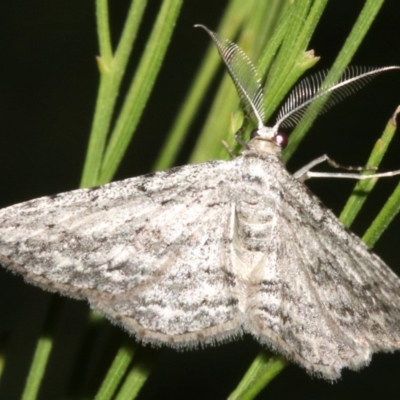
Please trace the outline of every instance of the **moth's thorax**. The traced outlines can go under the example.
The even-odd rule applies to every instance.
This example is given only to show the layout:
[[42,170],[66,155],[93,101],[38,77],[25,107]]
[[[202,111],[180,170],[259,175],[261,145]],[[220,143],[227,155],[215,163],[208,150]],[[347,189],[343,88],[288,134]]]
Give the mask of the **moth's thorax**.
[[282,150],[280,146],[272,138],[260,136],[255,136],[248,144],[248,150],[243,151],[243,154],[250,152],[257,153],[262,157],[265,155],[271,154],[276,155],[280,155]]
[[244,153],[241,161],[240,170],[241,177],[240,192],[235,201],[236,215],[237,237],[242,247],[250,251],[265,251],[276,232],[275,231],[276,211],[279,206],[283,189],[281,184],[280,175],[287,175],[279,155],[275,154],[262,154],[249,150]]

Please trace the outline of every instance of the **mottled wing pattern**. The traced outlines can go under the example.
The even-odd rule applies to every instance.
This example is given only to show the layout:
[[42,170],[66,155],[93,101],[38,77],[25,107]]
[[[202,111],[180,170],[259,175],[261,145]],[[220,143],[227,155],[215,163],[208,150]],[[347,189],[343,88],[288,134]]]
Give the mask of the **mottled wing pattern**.
[[235,180],[235,174],[229,162],[220,161],[182,167],[109,184],[101,187],[79,190],[38,199],[0,210],[0,263],[24,276],[28,282],[77,298],[87,298],[94,309],[102,312],[144,341],[163,342],[178,346],[220,340],[241,332],[235,290],[235,280],[230,267],[228,250],[230,230],[231,207],[227,182]]
[[[259,268],[255,268],[249,284],[246,330],[250,331],[261,341],[316,374],[332,380],[338,378],[343,367],[358,369],[369,363],[372,353],[376,351],[392,351],[400,346],[400,280],[358,237],[345,229],[332,212],[326,209],[315,196],[310,193],[306,187],[289,176],[291,189],[285,193],[285,204],[276,209],[276,233],[272,238]],[[281,179],[282,186],[286,180]]]

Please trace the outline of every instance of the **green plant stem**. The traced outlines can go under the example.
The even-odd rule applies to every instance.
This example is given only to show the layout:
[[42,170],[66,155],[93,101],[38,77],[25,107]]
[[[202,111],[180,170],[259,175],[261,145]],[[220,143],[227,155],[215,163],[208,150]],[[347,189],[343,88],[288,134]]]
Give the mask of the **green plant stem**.
[[33,400],[37,399],[39,391],[46,369],[53,346],[55,335],[55,333],[60,321],[62,312],[61,308],[63,304],[64,300],[57,296],[53,296],[51,300],[50,308],[47,315],[44,327],[43,332],[38,340],[24,389],[22,397],[22,400]]
[[130,339],[125,341],[118,351],[110,368],[94,400],[107,400],[112,399],[114,395],[116,390],[125,374],[134,356],[136,350],[136,346],[134,340]]
[[228,400],[249,400],[254,399],[265,386],[287,365],[287,361],[282,357],[278,355],[271,355],[263,350],[258,355],[253,362],[238,386],[231,394],[228,398]]
[[391,222],[397,215],[400,211],[400,182],[393,193],[389,198],[366,232],[362,239],[369,247],[373,247],[377,241],[388,227]]
[[96,12],[97,30],[99,43],[100,53],[102,58],[105,65],[110,65],[112,61],[113,55],[110,33],[109,21],[108,4],[108,0],[96,0]]
[[100,55],[97,59],[100,73],[100,85],[95,110],[85,163],[80,186],[83,187],[92,186],[99,183],[99,175],[104,153],[105,145],[121,82],[128,62],[147,1],[145,0],[135,0],[130,7],[125,25],[114,58],[112,53],[110,31],[108,21],[108,8],[107,4],[108,0],[96,0],[97,22],[97,29],[99,41]]
[[[386,229],[392,221],[400,211],[400,182],[396,188],[370,226],[363,237],[363,241],[369,246],[372,247],[381,236]],[[400,112],[400,107],[398,107],[395,112],[393,116],[389,122],[386,130],[395,132],[394,131],[397,127],[396,118]]]
[[[357,182],[339,218],[344,225],[348,227],[350,226],[356,217],[362,206],[365,202],[369,194],[375,186],[377,179],[365,179]],[[376,143],[370,156],[366,164],[368,166],[373,166],[378,167],[380,164],[394,136],[396,129],[396,121],[395,119],[400,109],[397,109],[393,117],[389,120],[381,137]],[[365,174],[371,173],[367,171]]]
[[27,379],[26,383],[22,397],[23,400],[33,400],[37,398],[38,392],[45,373],[50,354],[52,350],[53,346],[53,338],[46,336],[41,336],[38,341],[36,347],[30,370]]
[[159,71],[171,37],[182,4],[182,0],[163,0],[161,8],[135,75],[128,92],[106,150],[103,163],[100,174],[99,183],[104,183],[110,181],[115,173],[130,142],[148,99]]
[[130,400],[135,399],[137,395],[146,381],[150,374],[152,370],[160,355],[160,350],[157,350],[145,348],[142,347],[138,353],[138,358],[127,375],[123,384],[121,388],[115,398],[115,400]]

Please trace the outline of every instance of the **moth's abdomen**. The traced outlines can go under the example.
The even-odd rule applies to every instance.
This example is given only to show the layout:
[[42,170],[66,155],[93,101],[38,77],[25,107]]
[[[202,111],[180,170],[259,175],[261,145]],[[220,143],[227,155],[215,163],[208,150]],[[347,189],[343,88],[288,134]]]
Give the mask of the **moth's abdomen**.
[[277,227],[275,222],[276,218],[273,214],[273,206],[266,204],[262,210],[256,207],[252,207],[244,201],[237,205],[236,221],[237,227],[237,237],[244,248],[250,251],[260,251],[264,252],[268,246],[268,244],[272,238]]
[[276,210],[279,205],[279,198],[280,188],[276,187],[275,166],[278,159],[274,156],[266,158],[268,159],[250,155],[243,158],[243,162],[241,166],[241,173],[242,177],[240,195],[237,199],[236,204],[236,215],[237,237],[244,248],[249,251],[258,251],[265,252],[272,240],[277,228]]

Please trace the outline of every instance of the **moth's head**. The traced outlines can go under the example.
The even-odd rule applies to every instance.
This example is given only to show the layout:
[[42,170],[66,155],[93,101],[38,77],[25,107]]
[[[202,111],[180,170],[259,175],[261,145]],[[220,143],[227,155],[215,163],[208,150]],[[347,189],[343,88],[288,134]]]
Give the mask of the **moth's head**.
[[287,146],[288,142],[288,138],[286,134],[280,131],[274,127],[272,128],[264,126],[263,127],[254,129],[251,133],[250,138],[248,145],[250,149],[262,153],[267,153],[280,154],[282,150]]

